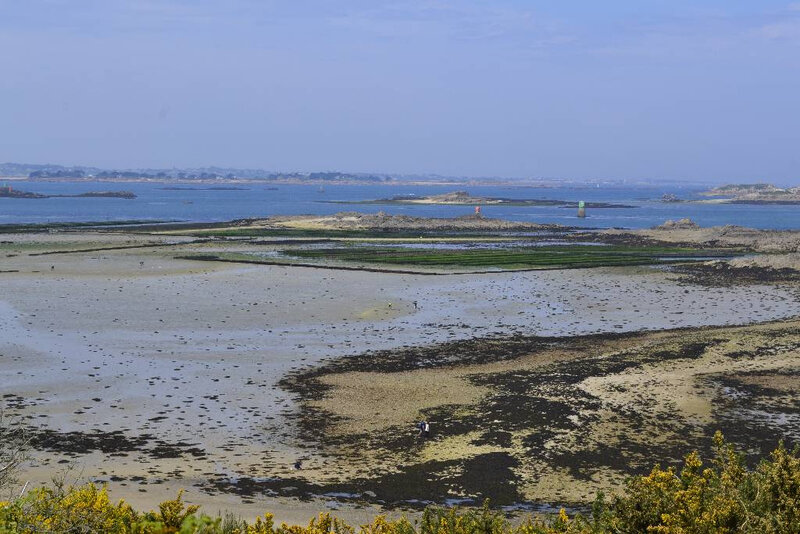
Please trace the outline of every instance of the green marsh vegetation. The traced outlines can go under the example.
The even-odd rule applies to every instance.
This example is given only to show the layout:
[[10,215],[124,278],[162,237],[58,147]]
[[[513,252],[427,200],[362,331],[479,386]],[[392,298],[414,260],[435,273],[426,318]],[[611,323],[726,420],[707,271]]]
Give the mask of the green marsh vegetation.
[[191,259],[273,264],[298,264],[337,266],[351,266],[400,267],[426,269],[504,269],[508,270],[582,268],[610,266],[634,266],[679,263],[707,260],[711,258],[728,258],[741,254],[740,250],[644,246],[567,244],[535,246],[533,242],[529,245],[513,246],[508,243],[483,241],[492,246],[474,246],[478,241],[456,242],[430,242],[394,240],[385,242],[378,241],[344,241],[323,247],[305,245],[301,240],[288,246],[277,246],[267,253],[252,250],[236,252],[214,252],[212,248],[208,254],[184,257]]
[[662,247],[571,245],[524,246],[485,248],[459,248],[455,249],[395,247],[371,246],[349,246],[330,248],[283,250],[282,255],[310,260],[330,260],[353,263],[401,265],[428,267],[461,267],[514,269],[533,268],[556,268],[643,265],[670,263],[717,257],[731,257],[731,251]]

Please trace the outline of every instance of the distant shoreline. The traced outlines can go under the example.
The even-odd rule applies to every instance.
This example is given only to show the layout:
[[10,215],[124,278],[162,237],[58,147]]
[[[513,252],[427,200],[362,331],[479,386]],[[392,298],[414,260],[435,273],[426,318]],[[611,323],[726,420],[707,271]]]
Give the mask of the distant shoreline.
[[[219,178],[215,179],[165,178],[32,178],[25,176],[0,176],[0,182],[48,183],[142,183],[163,184],[168,186],[181,185],[301,185],[324,186],[353,185],[402,186],[493,187],[508,187],[542,189],[564,188],[587,189],[598,189],[596,182],[545,181],[531,180],[496,179],[408,180],[390,179],[378,182],[367,180],[348,179],[338,180],[271,178]],[[599,188],[638,187],[654,187],[658,184],[646,183],[620,184],[609,183]],[[692,187],[703,187],[702,184],[691,184]]]
[[378,182],[363,180],[321,180],[309,179],[235,178],[207,179],[177,179],[129,178],[103,178],[99,179],[75,178],[38,178],[34,179],[20,176],[0,176],[0,182],[5,181],[36,183],[148,183],[159,184],[202,185],[215,184],[219,185],[230,184],[299,185],[331,186],[342,185],[376,185],[399,186],[462,186],[466,185],[489,186],[512,186],[540,188],[551,188],[569,185],[581,186],[586,184],[570,184],[506,181],[474,180],[463,181],[453,180],[449,181],[445,180],[430,181],[422,180],[389,180]]

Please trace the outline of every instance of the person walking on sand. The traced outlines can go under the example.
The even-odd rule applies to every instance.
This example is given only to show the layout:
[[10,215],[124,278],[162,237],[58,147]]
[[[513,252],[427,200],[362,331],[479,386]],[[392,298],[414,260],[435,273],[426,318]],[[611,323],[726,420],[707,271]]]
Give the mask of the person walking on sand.
[[420,430],[418,437],[426,438],[430,438],[430,426],[429,422],[425,421],[421,421],[417,424],[417,428]]

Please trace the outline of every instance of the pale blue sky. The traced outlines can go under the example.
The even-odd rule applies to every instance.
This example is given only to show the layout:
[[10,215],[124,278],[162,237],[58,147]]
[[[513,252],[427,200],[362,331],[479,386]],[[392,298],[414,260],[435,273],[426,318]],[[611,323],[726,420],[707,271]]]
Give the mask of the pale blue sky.
[[484,176],[594,178],[800,181],[800,3],[766,0],[633,0],[471,1],[293,0],[0,0],[0,161],[96,165],[121,168],[219,165],[287,170],[331,170]]

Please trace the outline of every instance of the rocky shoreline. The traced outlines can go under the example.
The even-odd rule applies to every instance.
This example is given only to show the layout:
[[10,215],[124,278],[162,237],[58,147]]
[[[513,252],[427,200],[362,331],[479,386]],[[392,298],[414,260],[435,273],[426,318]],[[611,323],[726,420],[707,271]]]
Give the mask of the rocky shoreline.
[[2,186],[0,189],[0,198],[27,199],[65,198],[113,198],[134,199],[138,196],[130,191],[96,191],[70,195],[66,194],[43,194],[17,190],[9,186]]

